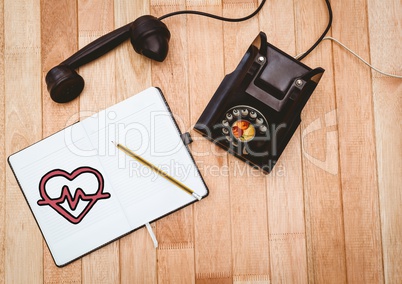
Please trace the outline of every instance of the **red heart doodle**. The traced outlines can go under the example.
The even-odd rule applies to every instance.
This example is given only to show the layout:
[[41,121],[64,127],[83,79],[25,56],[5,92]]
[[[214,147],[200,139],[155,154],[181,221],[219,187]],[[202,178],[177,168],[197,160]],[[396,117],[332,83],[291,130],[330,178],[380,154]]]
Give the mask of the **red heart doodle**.
[[[40,206],[48,205],[70,222],[77,225],[89,212],[98,200],[103,199],[108,199],[111,195],[108,193],[103,193],[104,185],[104,180],[102,174],[94,168],[88,167],[80,167],[73,171],[71,174],[63,170],[57,169],[50,171],[43,176],[39,184],[39,189],[42,199],[38,200],[37,204]],[[81,174],[88,173],[94,174],[97,179],[98,183],[97,191],[93,194],[88,194],[83,191],[82,188],[77,188],[73,197],[67,185],[64,185],[61,190],[61,195],[57,198],[50,198],[46,191],[46,184],[50,179],[61,176],[71,181]],[[71,209],[71,210],[75,210],[80,200],[89,201],[89,202],[79,215],[75,217],[67,210],[60,205],[66,201]]]

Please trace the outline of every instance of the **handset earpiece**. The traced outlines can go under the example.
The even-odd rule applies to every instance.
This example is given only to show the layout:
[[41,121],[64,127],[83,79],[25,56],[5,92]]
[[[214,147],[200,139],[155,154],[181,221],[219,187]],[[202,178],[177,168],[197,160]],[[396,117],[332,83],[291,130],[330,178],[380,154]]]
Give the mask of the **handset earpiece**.
[[45,78],[48,90],[53,101],[60,103],[65,103],[70,101],[76,98],[82,91],[84,87],[84,81],[82,77],[73,69],[67,65],[59,65],[52,68],[47,74]]
[[130,37],[134,50],[139,53],[151,59],[161,62],[166,58],[168,51],[168,43],[170,39],[170,33],[166,25],[156,18],[152,16],[147,15],[138,18],[135,21],[105,35],[90,43],[57,66],[53,67],[47,74],[45,80],[52,100],[59,103],[66,103],[76,98],[82,91],[84,87],[84,79],[73,69],[75,69],[100,57],[116,47]]
[[158,19],[152,16],[147,15],[139,18],[133,22],[130,28],[130,33],[131,43],[133,47],[136,52],[156,61],[161,62],[165,59],[168,53],[168,44],[171,36],[169,31],[166,25]]

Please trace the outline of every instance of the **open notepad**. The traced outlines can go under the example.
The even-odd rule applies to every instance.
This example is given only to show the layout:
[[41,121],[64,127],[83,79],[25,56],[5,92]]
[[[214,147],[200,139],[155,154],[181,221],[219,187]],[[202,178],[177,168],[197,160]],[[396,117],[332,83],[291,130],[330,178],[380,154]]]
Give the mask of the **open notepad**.
[[150,88],[138,94],[79,122],[10,156],[9,163],[40,228],[56,264],[62,266],[83,255],[144,225],[193,202],[197,199],[135,160],[118,150],[112,141],[122,144],[161,169],[193,190],[200,196],[204,197],[208,194],[208,190],[182,138],[176,123],[160,90],[156,88]]

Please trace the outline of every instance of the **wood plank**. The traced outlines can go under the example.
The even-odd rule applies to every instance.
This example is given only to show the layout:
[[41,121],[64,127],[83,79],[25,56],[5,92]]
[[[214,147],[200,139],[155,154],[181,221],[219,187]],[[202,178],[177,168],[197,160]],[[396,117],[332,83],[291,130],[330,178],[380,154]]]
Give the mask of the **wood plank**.
[[271,271],[271,279],[272,283],[308,283],[307,264],[306,235],[304,213],[302,174],[300,140],[300,128],[295,133],[274,169],[268,178],[268,198],[269,236]]
[[402,99],[400,94],[402,94],[402,87],[401,80],[388,78],[373,78],[373,86],[377,155],[377,159],[381,213],[382,243],[383,251],[384,273],[386,283],[397,283],[402,281],[402,245],[400,241],[402,237],[402,228],[401,224],[402,212],[401,206],[402,202],[401,184],[402,182],[401,178],[402,160],[397,157],[402,157],[402,133],[400,123],[401,119]]
[[[93,113],[112,105],[116,102],[115,73],[115,54],[112,52],[93,62],[86,65],[80,69],[80,75],[84,78],[86,85],[84,90],[80,97],[80,108],[81,112]],[[114,8],[113,1],[104,0],[100,1],[94,0],[90,1],[78,0],[78,7],[79,47],[81,48],[98,37],[114,29]],[[119,261],[119,241],[116,241],[86,256],[82,260],[82,283],[116,283],[120,280]]]
[[207,275],[210,278],[198,278],[196,281],[197,284],[229,284],[233,283],[233,280],[231,276],[227,275],[214,274],[214,279]]
[[[128,235],[120,240],[120,245],[119,249],[120,255],[120,279],[122,283],[157,283],[156,252],[151,239],[145,227],[133,233]],[[151,72],[151,62],[135,52],[130,42],[127,41],[113,51],[115,55],[115,78],[117,101],[127,98],[145,89],[150,86]],[[149,14],[149,1],[115,1],[114,5],[115,21],[115,27],[119,27],[133,21],[138,17],[145,14]]]
[[[77,11],[75,2],[66,0],[57,2],[46,0],[41,0],[41,43],[42,75],[43,81],[42,85],[43,123],[43,137],[46,137],[62,129],[68,125],[76,121],[79,117],[77,113],[79,109],[78,100],[72,102],[67,104],[56,104],[51,99],[44,79],[48,71],[53,67],[57,65],[76,51],[78,47],[77,36]],[[63,268],[58,268],[55,264],[48,248],[44,241],[44,281],[52,283],[59,282],[66,282],[70,283],[77,282],[81,282],[81,260],[78,260],[71,264]]]
[[[400,123],[402,119],[401,113],[402,105],[402,83],[401,79],[386,78],[378,73],[373,71],[373,91],[375,123],[375,130],[380,201],[382,238],[385,283],[399,283],[402,279],[402,245],[400,241],[402,237],[402,227],[400,223],[402,216],[402,195],[400,189],[402,181],[402,158],[402,133]],[[402,30],[397,26],[401,24],[402,5],[401,1],[384,1],[368,0],[368,7],[371,62],[371,64],[389,73],[402,74],[402,56],[400,52],[400,40],[402,36]]]
[[[121,283],[157,283],[156,251],[153,245],[153,243],[146,228],[142,228],[119,240],[121,241],[119,249],[120,253],[120,279]],[[152,223],[153,231],[155,227]]]
[[[268,201],[269,235],[271,274],[271,279],[272,283],[277,283],[281,282],[290,283],[306,283],[308,279],[307,267],[306,237],[304,211],[304,198],[302,174],[300,127],[298,128],[282,155],[274,169],[267,178]],[[265,31],[269,42],[291,55],[296,54],[295,31],[295,24],[294,13],[288,11],[293,11],[294,4],[293,0],[285,1],[272,1],[261,13],[259,17],[261,30]],[[297,269],[291,269],[291,267],[297,267]]]
[[[190,126],[190,109],[189,102],[190,98],[188,92],[188,77],[191,76],[191,70],[187,69],[189,58],[188,51],[188,47],[186,43],[187,30],[186,25],[186,15],[179,15],[162,20],[167,26],[171,34],[171,39],[169,43],[169,52],[167,57],[163,63],[152,61],[152,84],[161,88],[178,123],[179,127],[182,132],[188,131]],[[161,16],[171,12],[185,9],[185,0],[151,0],[151,14],[157,16]],[[192,231],[192,224],[189,230]]]
[[[395,0],[388,0],[384,1],[374,0],[367,0],[368,17],[369,29],[368,29],[370,41],[370,52],[371,64],[381,70],[387,71],[388,73],[401,75],[402,71],[401,61],[402,59],[402,54],[397,50],[400,50],[400,44],[401,28],[400,30],[402,2],[401,1]],[[372,76],[376,78],[385,76],[373,71]]]
[[[4,0],[4,10],[7,11],[4,16],[5,70],[5,115],[6,119],[5,136],[5,152],[7,156],[39,140],[42,134],[41,107],[41,74],[40,43],[40,17],[39,0],[24,1]],[[33,216],[9,167],[6,167],[6,203],[5,210],[6,214],[5,253],[5,283],[39,283],[43,281],[42,242],[42,237]]]
[[276,0],[266,3],[264,7],[260,12],[258,16],[260,25],[260,30],[267,34],[267,41],[290,55],[294,55],[296,53],[295,30],[295,16],[293,11],[294,9],[294,0],[285,0],[283,1]]
[[[347,272],[347,281],[353,283],[359,282],[370,283],[383,282],[383,274],[378,186],[374,129],[373,103],[370,70],[351,55],[338,47],[334,46],[335,77],[337,81],[335,85],[339,135],[339,149],[344,219],[344,226]],[[341,3],[333,1],[334,17],[343,19],[333,26],[333,36],[348,46],[364,58],[368,58],[369,54],[368,33],[368,24],[366,0],[352,0]]]
[[181,283],[185,284],[190,283],[195,283],[194,250],[193,244],[186,245],[188,246],[183,245],[179,246],[161,245],[160,249],[158,249],[158,283]]
[[[116,93],[118,102],[143,90],[151,85],[151,62],[143,56],[136,53],[133,48],[129,40],[128,40],[112,52],[115,54]],[[149,5],[149,0],[145,1],[116,0],[114,4],[115,28],[120,27],[128,23],[133,21],[139,17],[150,13]]]
[[[229,176],[231,219],[232,256],[233,262],[233,276],[234,283],[240,283],[253,282],[259,280],[258,283],[269,283],[270,277],[270,265],[268,235],[267,199],[266,184],[266,175],[258,171],[231,155],[229,155]],[[236,23],[224,23],[224,44],[225,74],[232,72],[238,64],[252,42],[259,33],[258,22],[258,18],[256,17],[246,22]],[[228,17],[242,17],[251,13],[257,8],[257,1],[223,1],[223,16]]]
[[[205,199],[194,205],[195,270],[197,282],[203,282],[213,279],[220,281],[232,279],[231,243],[230,208],[230,201],[228,177],[221,177],[220,169],[228,168],[227,154],[204,138],[192,131],[194,142],[191,147],[201,173],[210,189],[210,195]],[[195,124],[204,109],[224,76],[223,37],[222,22],[206,18],[189,15],[187,19],[187,38],[189,54],[191,53],[191,59],[188,63],[191,125]],[[199,10],[220,15],[222,14],[222,7],[220,1],[186,1],[186,9]]]
[[[188,85],[188,46],[185,44],[187,32],[186,23],[186,16],[174,16],[163,21],[167,26],[171,33],[171,39],[169,45],[169,53],[164,62],[160,63],[156,62],[152,62],[152,85],[157,86],[161,88],[176,120],[181,131],[186,133],[190,128],[190,113]],[[157,237],[160,244],[158,251],[158,283],[164,283],[168,282],[175,283],[182,277],[180,283],[190,283],[194,281],[195,277],[194,266],[194,225],[193,206],[188,206],[162,219],[157,222]],[[163,0],[151,1],[151,15],[160,16],[171,12],[185,9],[185,0]]]
[[[0,95],[0,133],[2,137],[6,137],[5,126],[5,98],[4,94],[5,92],[5,79],[4,50],[4,4],[2,0],[0,7],[0,21],[2,28],[0,28],[0,93],[4,95]],[[0,193],[0,283],[5,283],[5,264],[4,260],[5,256],[5,242],[6,226],[5,228],[6,220],[5,216],[6,196],[6,190],[1,190]],[[6,176],[5,178],[6,169],[5,139],[0,139],[0,158],[1,162],[0,167],[0,173],[4,173],[0,175],[0,187],[6,189]]]
[[[336,130],[337,118],[334,84],[334,77],[331,53],[331,45],[326,41],[313,51],[303,62],[313,68],[322,67],[326,70],[319,84],[302,113],[301,133],[303,178],[305,197],[305,209],[308,261],[308,277],[309,281],[318,283],[322,282],[343,283],[347,280],[346,270],[342,204],[342,191],[340,181],[340,174],[338,170],[338,134]],[[311,5],[311,1],[295,1],[295,11],[302,11],[302,13],[295,13],[297,54],[305,51],[314,43],[324,30],[328,21],[327,9],[324,1],[320,1],[315,5]]]

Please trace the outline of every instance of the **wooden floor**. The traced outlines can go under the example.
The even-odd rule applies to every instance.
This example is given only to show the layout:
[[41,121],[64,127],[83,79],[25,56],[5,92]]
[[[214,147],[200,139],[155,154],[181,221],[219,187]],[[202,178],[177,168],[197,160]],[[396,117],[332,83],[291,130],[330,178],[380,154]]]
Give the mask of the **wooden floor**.
[[[232,71],[260,30],[266,31],[270,42],[293,56],[308,49],[325,28],[328,18],[324,0],[269,0],[258,16],[246,22],[235,24],[194,16],[179,16],[165,20],[172,34],[169,57],[162,63],[151,62],[134,53],[128,42],[94,63],[79,69],[86,82],[85,92],[72,103],[61,105],[51,102],[43,78],[49,69],[92,40],[145,14],[161,15],[184,8],[228,16],[246,15],[256,8],[258,1],[236,0],[76,0],[0,0],[0,160],[0,283],[296,283],[402,283],[402,132],[401,128],[402,80],[389,78],[374,72],[336,44],[326,40],[303,62],[312,67],[322,67],[327,71],[303,112],[302,122],[273,172],[267,176],[253,170],[191,131],[195,141],[190,147],[210,190],[209,197],[153,224],[160,246],[155,250],[146,229],[141,229],[63,268],[55,266],[32,215],[6,162],[9,155],[65,127],[87,113],[105,108],[150,86],[159,86],[164,92],[175,115],[182,120],[181,131],[191,130],[225,74]],[[340,40],[380,69],[402,75],[402,2],[398,0],[332,0],[334,20],[330,35]]]

